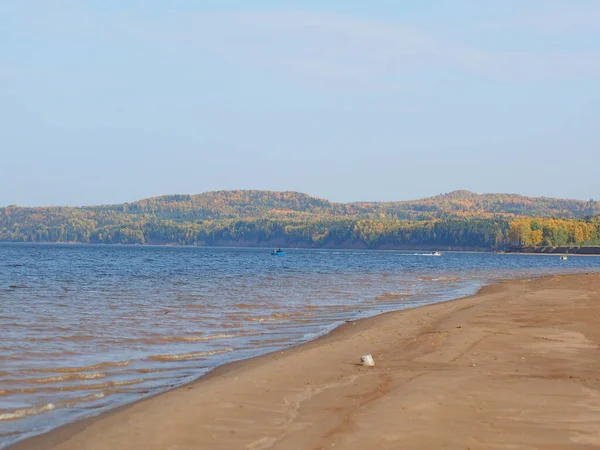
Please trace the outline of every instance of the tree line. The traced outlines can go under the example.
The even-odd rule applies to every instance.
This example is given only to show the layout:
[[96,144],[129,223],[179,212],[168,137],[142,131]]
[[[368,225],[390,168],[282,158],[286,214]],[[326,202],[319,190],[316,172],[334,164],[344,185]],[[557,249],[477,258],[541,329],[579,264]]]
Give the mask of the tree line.
[[150,217],[135,220],[99,222],[90,218],[73,217],[57,223],[49,223],[33,220],[12,223],[8,226],[0,220],[0,240],[27,242],[64,242],[122,244],[230,245],[277,245],[281,246],[386,248],[417,247],[500,249],[508,243],[509,231],[509,222],[505,220],[475,219],[449,219],[416,221],[359,219],[312,219],[308,220],[288,219],[232,219],[194,222],[178,222],[171,220],[162,220]]
[[[193,196],[185,195],[164,196],[126,204],[89,207],[49,207],[27,208],[15,206],[0,208],[0,240],[26,242],[60,242],[128,244],[226,245],[389,248],[461,248],[500,250],[513,246],[522,247],[599,244],[598,203],[569,200],[537,199],[501,194],[476,195],[465,190],[413,202],[363,203],[335,203],[294,192],[248,191],[220,191]],[[562,217],[553,219],[533,216],[543,213],[553,213]],[[529,211],[532,217],[522,216]]]
[[549,218],[517,218],[510,221],[509,238],[510,244],[520,247],[537,247],[541,246],[552,247],[572,245],[597,244],[600,237],[600,222],[598,219],[584,220],[572,220]]

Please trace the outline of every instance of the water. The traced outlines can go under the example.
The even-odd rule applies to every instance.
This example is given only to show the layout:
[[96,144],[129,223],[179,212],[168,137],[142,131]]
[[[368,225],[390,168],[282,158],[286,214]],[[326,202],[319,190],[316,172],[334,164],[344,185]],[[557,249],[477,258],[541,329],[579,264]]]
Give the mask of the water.
[[471,294],[484,285],[499,278],[600,270],[599,257],[572,257],[562,262],[558,256],[449,253],[437,258],[417,252],[288,250],[285,257],[271,257],[269,249],[89,246],[0,244],[0,448],[13,441],[190,381],[218,365],[300,343],[327,332],[342,322],[387,311],[432,303]]

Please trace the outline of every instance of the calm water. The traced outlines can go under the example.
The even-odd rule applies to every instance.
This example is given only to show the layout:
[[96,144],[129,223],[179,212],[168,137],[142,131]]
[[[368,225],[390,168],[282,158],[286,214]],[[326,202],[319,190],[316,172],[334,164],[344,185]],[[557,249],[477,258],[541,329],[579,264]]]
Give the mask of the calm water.
[[316,337],[344,321],[392,310],[437,302],[473,293],[481,286],[499,278],[600,270],[600,257],[573,257],[561,262],[558,256],[448,253],[439,258],[411,252],[288,250],[286,257],[272,257],[269,250],[159,247],[82,246],[0,244],[0,448],[25,436],[188,382],[220,364],[274,350]]

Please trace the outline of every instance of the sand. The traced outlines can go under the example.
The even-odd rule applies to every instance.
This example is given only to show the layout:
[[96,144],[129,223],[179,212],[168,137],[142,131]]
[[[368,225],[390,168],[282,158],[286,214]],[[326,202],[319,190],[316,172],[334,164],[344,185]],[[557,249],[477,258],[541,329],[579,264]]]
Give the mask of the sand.
[[[600,448],[600,274],[588,274],[502,282],[468,298],[379,316],[347,324],[324,337],[292,349],[223,367],[193,383],[103,415],[62,427],[48,434],[19,443],[14,449],[101,450],[130,449],[158,450],[213,449],[533,449]],[[377,366],[368,369],[359,364],[361,355],[372,352]]]

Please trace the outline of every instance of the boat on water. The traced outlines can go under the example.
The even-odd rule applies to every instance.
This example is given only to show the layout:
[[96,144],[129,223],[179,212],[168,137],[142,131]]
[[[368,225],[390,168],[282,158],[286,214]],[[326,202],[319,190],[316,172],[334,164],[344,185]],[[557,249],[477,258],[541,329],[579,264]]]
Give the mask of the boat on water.
[[430,254],[433,256],[441,256],[443,255],[439,252],[437,251],[435,251]]
[[278,250],[273,250],[271,253],[272,256],[285,256],[285,252],[281,249],[276,249]]
[[559,259],[563,260],[567,260],[569,258],[565,255],[563,255],[559,257],[561,258]]

